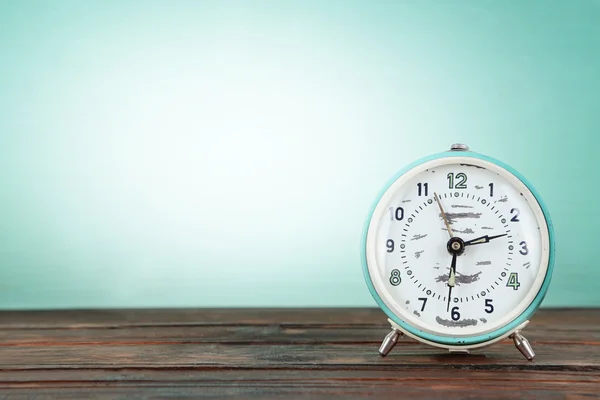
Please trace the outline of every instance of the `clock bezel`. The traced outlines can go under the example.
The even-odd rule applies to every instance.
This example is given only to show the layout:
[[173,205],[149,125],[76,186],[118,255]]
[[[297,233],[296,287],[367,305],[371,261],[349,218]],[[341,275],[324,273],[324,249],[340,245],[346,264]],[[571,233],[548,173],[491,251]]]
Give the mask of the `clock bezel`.
[[[377,197],[372,206],[364,227],[361,254],[364,274],[367,285],[375,301],[391,320],[404,330],[425,341],[454,346],[468,346],[492,341],[515,330],[526,321],[537,309],[546,295],[553,271],[554,261],[554,232],[549,213],[539,194],[528,180],[512,167],[494,158],[474,152],[466,152],[448,151],[431,155],[415,161],[401,170],[386,184]],[[369,231],[376,211],[382,199],[399,179],[416,168],[425,164],[445,158],[461,158],[474,159],[493,164],[511,175],[527,189],[540,208],[542,218],[537,218],[544,221],[547,235],[541,234],[547,238],[547,251],[542,247],[542,263],[547,259],[544,277],[536,293],[527,295],[520,304],[529,303],[523,307],[523,311],[507,319],[507,323],[494,330],[476,335],[464,335],[444,336],[420,329],[404,320],[388,306],[373,284],[369,271],[368,256]],[[457,161],[450,159],[448,163],[454,163]],[[541,222],[540,229],[544,229]],[[544,264],[539,266],[544,269]]]

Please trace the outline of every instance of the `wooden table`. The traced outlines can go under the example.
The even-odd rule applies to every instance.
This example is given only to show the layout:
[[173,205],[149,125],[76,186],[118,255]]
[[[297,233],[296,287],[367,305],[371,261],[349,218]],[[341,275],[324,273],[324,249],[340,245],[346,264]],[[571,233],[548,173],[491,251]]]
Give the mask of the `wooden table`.
[[153,397],[234,398],[329,398],[335,395],[345,399],[358,398],[506,398],[559,399],[600,398],[600,309],[560,309],[539,311],[525,332],[538,354],[534,362],[527,362],[508,340],[470,355],[452,355],[404,338],[387,358],[380,357],[377,351],[382,339],[389,330],[383,313],[375,309],[201,309],[197,310],[136,310],[17,312],[0,312],[0,398],[56,397],[77,399],[93,397],[124,398]]

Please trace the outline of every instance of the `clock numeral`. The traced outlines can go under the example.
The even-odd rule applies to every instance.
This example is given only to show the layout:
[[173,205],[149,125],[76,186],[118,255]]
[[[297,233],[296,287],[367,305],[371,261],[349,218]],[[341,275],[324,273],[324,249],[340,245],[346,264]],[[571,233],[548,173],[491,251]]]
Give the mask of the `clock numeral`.
[[[464,173],[459,173],[455,175],[453,174],[455,173],[448,173],[447,178],[449,181],[449,188],[452,189],[466,189],[467,187],[466,183],[467,181],[467,175]],[[455,184],[455,177],[457,181]]]
[[489,184],[490,192],[490,197],[493,197],[494,193],[494,184],[492,183]]
[[515,208],[512,208],[510,211],[511,214],[515,214],[511,219],[510,221],[513,222],[518,222],[520,221],[518,217],[519,217],[520,213],[519,209]]
[[490,314],[494,311],[494,307],[492,303],[493,302],[492,299],[486,299],[485,302],[485,312],[489,314]]
[[393,240],[392,239],[388,239],[386,243],[387,251],[389,253],[393,252],[395,248],[395,244]]
[[428,298],[418,298],[418,300],[423,302],[422,306],[421,307],[421,312],[423,312],[425,308],[425,306],[427,302]]
[[518,244],[522,247],[521,248],[519,251],[520,254],[523,255],[527,255],[528,253],[527,243],[524,241],[522,241]]
[[418,190],[418,196],[423,196],[421,195],[428,196],[428,183],[419,183],[417,184]]
[[404,216],[404,210],[402,207],[398,207],[395,209],[392,207],[389,208],[390,214],[390,219],[399,221],[403,220]]
[[451,311],[451,317],[453,321],[458,321],[460,318],[459,307],[457,306],[455,307],[453,307]]
[[393,269],[391,272],[391,274],[389,280],[391,285],[394,286],[398,286],[401,282],[400,271],[397,269]]
[[508,280],[506,285],[507,287],[511,287],[515,290],[519,290],[517,289],[521,286],[520,285],[518,278],[518,273],[513,272],[509,274]]

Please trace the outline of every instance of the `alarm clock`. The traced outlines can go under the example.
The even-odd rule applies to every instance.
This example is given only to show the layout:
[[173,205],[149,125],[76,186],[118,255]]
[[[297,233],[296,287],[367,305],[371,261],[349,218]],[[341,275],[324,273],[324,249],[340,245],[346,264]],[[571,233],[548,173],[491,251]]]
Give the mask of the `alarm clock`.
[[514,169],[499,160],[471,151],[464,144],[454,144],[450,150],[423,158],[409,165],[395,175],[382,189],[371,208],[364,229],[362,245],[362,262],[365,281],[374,299],[387,316],[392,329],[384,339],[379,351],[383,357],[389,353],[403,334],[425,344],[455,352],[466,353],[511,337],[518,350],[530,361],[536,355],[522,332],[544,298],[551,280],[554,258],[554,233],[548,210],[530,182]]

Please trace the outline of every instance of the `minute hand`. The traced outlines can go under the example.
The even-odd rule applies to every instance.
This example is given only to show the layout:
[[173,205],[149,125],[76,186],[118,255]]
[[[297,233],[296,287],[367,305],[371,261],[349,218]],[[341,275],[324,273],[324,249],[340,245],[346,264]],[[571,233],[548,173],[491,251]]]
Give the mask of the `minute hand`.
[[483,236],[467,241],[464,242],[464,246],[474,245],[479,244],[488,243],[490,240],[505,236],[508,234],[501,234],[499,235],[491,236],[487,235]]

